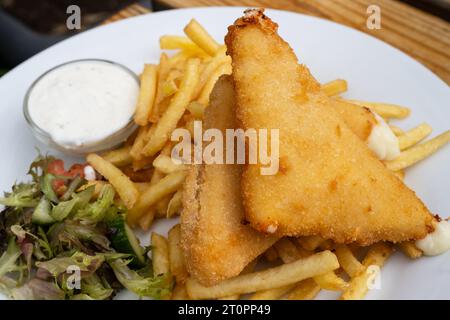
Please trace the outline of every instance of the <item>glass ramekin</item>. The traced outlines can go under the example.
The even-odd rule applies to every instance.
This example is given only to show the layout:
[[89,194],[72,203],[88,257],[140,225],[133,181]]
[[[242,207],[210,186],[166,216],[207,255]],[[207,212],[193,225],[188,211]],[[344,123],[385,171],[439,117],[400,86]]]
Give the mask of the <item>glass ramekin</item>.
[[107,60],[94,58],[92,59],[83,59],[73,60],[56,66],[45,72],[34,81],[28,89],[24,98],[23,107],[24,116],[33,134],[38,141],[50,147],[71,155],[84,155],[88,153],[99,152],[105,151],[121,145],[138,127],[134,121],[133,116],[130,118],[128,123],[122,128],[101,140],[79,146],[65,145],[59,143],[53,139],[49,133],[37,125],[30,116],[29,107],[29,99],[32,91],[37,83],[44,77],[51,72],[65,65],[73,63],[93,61],[111,64],[123,70],[132,75],[139,85],[140,81],[138,76],[132,71],[122,64]]

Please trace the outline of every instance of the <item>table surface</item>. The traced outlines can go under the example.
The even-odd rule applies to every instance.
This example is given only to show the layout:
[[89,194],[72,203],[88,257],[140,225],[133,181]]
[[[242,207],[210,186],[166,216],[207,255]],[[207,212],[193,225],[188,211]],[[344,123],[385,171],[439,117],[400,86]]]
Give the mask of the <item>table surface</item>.
[[[231,6],[262,7],[292,11],[328,19],[351,27],[372,35],[396,47],[425,65],[435,73],[448,84],[450,84],[450,23],[403,3],[393,0],[300,0],[280,0],[274,1],[264,0],[156,0],[157,4],[170,8],[179,8],[199,6]],[[368,16],[367,9],[372,4],[378,5],[381,10],[381,29],[369,30],[366,25]],[[137,4],[126,8],[106,21],[106,23],[149,12],[146,8]]]

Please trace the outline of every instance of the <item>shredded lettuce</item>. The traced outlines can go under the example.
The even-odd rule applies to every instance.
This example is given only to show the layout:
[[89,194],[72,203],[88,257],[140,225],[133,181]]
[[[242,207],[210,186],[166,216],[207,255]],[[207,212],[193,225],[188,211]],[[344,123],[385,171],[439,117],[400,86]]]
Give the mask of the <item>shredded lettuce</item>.
[[155,299],[160,299],[169,295],[173,287],[172,277],[168,274],[159,275],[155,277],[142,277],[135,271],[130,269],[128,266],[129,261],[118,259],[115,260],[109,259],[108,262],[117,278],[122,285],[129,290],[142,297],[151,297]]
[[114,200],[115,192],[112,186],[108,184],[108,185],[103,186],[101,192],[97,201],[88,204],[83,208],[80,209],[75,213],[74,218],[82,220],[86,220],[92,222],[97,222],[102,221],[105,217],[107,213],[109,208],[114,205]]
[[10,290],[10,295],[13,299],[18,300],[60,300],[65,299],[66,293],[61,289],[60,289],[56,283],[36,278],[34,278],[24,285],[20,287]]
[[58,196],[56,194],[53,188],[53,182],[56,178],[55,175],[51,174],[45,174],[42,178],[40,184],[41,190],[44,194],[46,198],[52,202],[57,203],[59,202]]
[[9,241],[7,249],[2,255],[0,258],[0,278],[4,276],[6,274],[10,272],[18,271],[18,267],[16,263],[21,254],[22,254],[20,249],[16,242],[16,238],[15,237],[11,237]]
[[34,184],[28,184],[22,183],[17,185],[13,186],[12,191],[13,192],[7,193],[6,192],[4,197],[0,198],[0,204],[10,207],[16,207],[21,208],[30,207],[34,207],[38,204],[39,200],[39,188]]
[[47,270],[52,276],[57,277],[67,271],[69,266],[78,266],[83,276],[87,276],[93,274],[101,265],[105,260],[104,255],[97,255],[91,256],[81,252],[75,252],[72,256],[68,257],[60,257],[54,258],[50,260],[41,262],[36,262],[36,267]]

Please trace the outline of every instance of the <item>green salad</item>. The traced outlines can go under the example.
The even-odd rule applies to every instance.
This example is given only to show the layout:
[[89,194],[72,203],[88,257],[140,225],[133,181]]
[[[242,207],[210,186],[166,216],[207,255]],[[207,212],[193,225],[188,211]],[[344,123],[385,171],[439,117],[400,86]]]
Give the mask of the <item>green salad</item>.
[[84,166],[78,164],[65,171],[63,161],[49,156],[39,156],[31,165],[28,173],[31,177],[31,182],[15,184],[10,192],[6,193],[0,202],[5,207],[0,213],[0,291],[13,299],[71,299],[98,300],[111,299],[121,290],[125,288],[142,297],[163,298],[169,295],[173,286],[172,277],[168,274],[154,276],[150,259],[147,255],[149,248],[143,248],[126,222],[127,211],[115,198],[115,191],[111,185],[106,184],[98,191],[84,179]]

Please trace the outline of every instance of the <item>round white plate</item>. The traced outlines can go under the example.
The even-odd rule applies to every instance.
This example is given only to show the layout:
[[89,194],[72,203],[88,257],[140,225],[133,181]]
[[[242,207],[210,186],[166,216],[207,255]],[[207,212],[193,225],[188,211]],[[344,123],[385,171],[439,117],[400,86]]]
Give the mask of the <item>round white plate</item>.
[[[365,34],[325,20],[283,11],[267,10],[266,14],[280,25],[280,33],[293,47],[301,62],[307,65],[319,81],[324,82],[339,78],[348,80],[350,90],[346,95],[355,99],[396,103],[412,108],[412,116],[400,125],[407,129],[424,121],[431,124],[436,134],[450,128],[450,91],[448,86],[429,70],[408,56],[387,44]],[[22,114],[22,101],[28,87],[39,75],[56,65],[71,60],[85,58],[95,58],[108,59],[124,64],[136,72],[141,72],[144,63],[157,63],[160,52],[158,38],[165,34],[183,34],[183,27],[194,17],[218,40],[222,42],[228,26],[243,13],[244,8],[210,7],[167,11],[140,16],[90,30],[60,43],[42,52],[23,63],[0,79],[0,118],[2,122],[0,129],[0,190],[9,190],[14,182],[25,178],[28,165],[36,155],[35,146],[44,152],[50,151],[57,156],[61,155],[38,144],[29,130]],[[412,261],[398,253],[383,267],[379,287],[368,294],[368,299],[450,299],[450,252],[440,256]],[[424,201],[432,212],[445,217],[449,216],[450,200],[448,193],[450,186],[450,151],[448,147],[428,159],[408,170],[406,182]],[[160,221],[153,228],[164,234],[174,222]],[[336,294],[324,291],[318,298],[335,298]],[[129,294],[121,294],[122,298],[131,298]],[[70,161],[78,160],[65,158]]]

